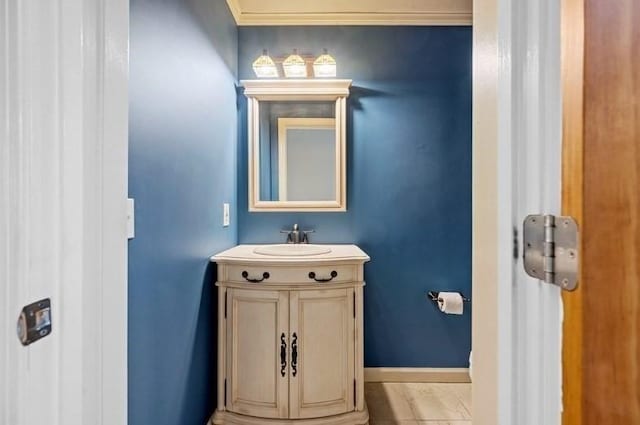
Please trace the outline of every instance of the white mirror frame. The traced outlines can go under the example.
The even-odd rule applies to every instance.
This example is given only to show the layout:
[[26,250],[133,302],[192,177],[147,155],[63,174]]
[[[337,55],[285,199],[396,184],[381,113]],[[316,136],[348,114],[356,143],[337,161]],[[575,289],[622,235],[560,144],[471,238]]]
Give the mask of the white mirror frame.
[[[245,89],[244,93],[248,100],[248,191],[249,211],[260,212],[343,212],[347,210],[346,167],[346,101],[352,81],[343,79],[322,80],[318,79],[293,79],[291,80],[244,80],[240,82]],[[262,201],[258,198],[260,193],[259,146],[259,101],[335,101],[336,157],[336,199],[329,201]]]

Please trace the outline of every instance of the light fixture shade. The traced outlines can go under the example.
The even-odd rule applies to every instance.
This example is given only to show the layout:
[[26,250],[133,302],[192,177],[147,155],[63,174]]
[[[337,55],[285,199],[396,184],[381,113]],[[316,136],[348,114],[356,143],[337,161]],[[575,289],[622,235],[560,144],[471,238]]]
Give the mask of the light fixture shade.
[[294,49],[293,54],[286,58],[282,65],[284,71],[285,77],[290,78],[307,78],[307,69],[305,60],[297,54],[297,49]]
[[320,78],[325,78],[336,77],[337,71],[337,65],[335,59],[329,54],[325,48],[323,54],[318,57],[314,62],[313,67],[314,72],[314,76]]
[[275,63],[268,54],[265,48],[262,55],[256,59],[253,63],[253,69],[255,73],[258,78],[277,78],[279,77],[277,68]]

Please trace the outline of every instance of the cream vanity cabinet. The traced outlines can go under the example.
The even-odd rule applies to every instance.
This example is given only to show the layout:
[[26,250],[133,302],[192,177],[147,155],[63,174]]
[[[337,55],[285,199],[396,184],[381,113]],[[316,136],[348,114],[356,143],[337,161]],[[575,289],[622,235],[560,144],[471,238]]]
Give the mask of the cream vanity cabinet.
[[211,420],[211,424],[294,424],[301,421],[305,424],[368,424],[368,413],[364,402],[363,367],[363,264],[370,258],[355,245],[321,245],[331,252],[313,255],[262,255],[255,252],[257,246],[241,245],[214,256],[218,272],[218,407]]

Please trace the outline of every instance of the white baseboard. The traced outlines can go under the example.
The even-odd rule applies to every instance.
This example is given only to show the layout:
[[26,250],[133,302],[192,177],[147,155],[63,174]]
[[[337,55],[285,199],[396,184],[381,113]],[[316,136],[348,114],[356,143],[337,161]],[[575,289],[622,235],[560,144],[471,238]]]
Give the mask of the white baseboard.
[[379,368],[364,368],[364,375],[365,382],[406,382],[429,383],[467,383],[471,382],[468,368],[404,368],[383,367]]

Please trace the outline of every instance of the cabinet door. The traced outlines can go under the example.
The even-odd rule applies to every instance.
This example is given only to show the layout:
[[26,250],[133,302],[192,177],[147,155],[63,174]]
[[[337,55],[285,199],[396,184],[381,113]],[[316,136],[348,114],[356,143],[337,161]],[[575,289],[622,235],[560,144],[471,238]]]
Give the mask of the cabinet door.
[[310,418],[334,415],[354,410],[354,367],[355,363],[354,352],[354,326],[355,322],[353,311],[354,293],[353,289],[336,289],[332,290],[292,291],[290,296],[291,312],[290,325],[291,343],[290,390],[290,418]]
[[289,374],[288,365],[281,361],[288,362],[289,326],[289,312],[288,291],[275,291],[228,289],[227,299],[227,410],[242,414],[266,418],[288,418]]

